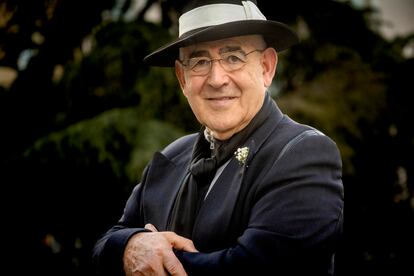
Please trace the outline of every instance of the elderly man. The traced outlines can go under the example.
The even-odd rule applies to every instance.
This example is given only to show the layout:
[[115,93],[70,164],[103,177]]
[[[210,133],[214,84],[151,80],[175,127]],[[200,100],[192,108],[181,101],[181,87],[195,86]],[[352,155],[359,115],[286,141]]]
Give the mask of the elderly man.
[[260,275],[267,273],[273,275],[333,275],[334,257],[343,222],[343,190],[340,155],[336,145],[331,139],[314,128],[296,122],[283,114],[269,95],[268,90],[275,74],[278,59],[277,52],[288,48],[298,42],[296,35],[284,24],[266,19],[253,1],[192,1],[179,19],[179,38],[146,56],[145,60],[149,65],[175,67],[177,78],[192,110],[202,127],[200,132],[180,138],[155,155],[146,168],[140,182],[134,189],[117,224],[107,231],[95,245],[94,258],[99,274],[115,275]]

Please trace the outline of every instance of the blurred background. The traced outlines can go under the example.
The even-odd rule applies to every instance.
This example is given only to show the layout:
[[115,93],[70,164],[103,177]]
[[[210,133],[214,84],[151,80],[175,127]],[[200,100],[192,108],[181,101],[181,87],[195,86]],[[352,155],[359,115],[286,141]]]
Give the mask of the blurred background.
[[[181,94],[172,68],[151,68],[142,64],[143,56],[177,36],[176,16],[185,1],[155,0],[0,0],[0,173],[3,231],[2,240],[3,262],[17,275],[92,275],[91,250],[98,237],[120,218],[127,197],[140,178],[143,168],[153,153],[181,135],[198,130],[199,126]],[[414,240],[413,125],[410,121],[414,116],[411,102],[414,61],[414,0],[352,1],[316,0],[258,1],[259,6],[268,18],[285,22],[299,33],[302,43],[280,54],[276,78],[270,91],[284,112],[301,122],[313,125],[332,137],[338,144],[343,157],[345,194],[345,218],[344,235],[337,257],[336,275],[413,275]]]

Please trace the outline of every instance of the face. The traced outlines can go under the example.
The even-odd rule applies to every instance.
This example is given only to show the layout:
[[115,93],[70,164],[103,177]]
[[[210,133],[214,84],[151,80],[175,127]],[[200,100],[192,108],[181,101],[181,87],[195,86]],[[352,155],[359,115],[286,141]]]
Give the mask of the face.
[[[215,138],[222,140],[227,139],[244,128],[252,119],[262,106],[266,89],[271,83],[274,76],[277,62],[277,56],[274,48],[267,48],[263,51],[253,51],[265,49],[265,44],[261,36],[251,35],[249,36],[242,36],[192,45],[180,49],[180,59],[183,63],[176,61],[176,74],[183,92],[187,99],[193,112],[200,123],[209,128]],[[206,57],[212,60],[210,70],[201,75],[192,71],[187,61],[191,58],[200,58],[203,64]],[[222,64],[227,61],[231,62],[240,55],[241,52],[241,57],[245,57],[242,67],[234,71],[224,68]],[[226,58],[222,62],[215,59]],[[236,52],[236,56],[231,54]]]

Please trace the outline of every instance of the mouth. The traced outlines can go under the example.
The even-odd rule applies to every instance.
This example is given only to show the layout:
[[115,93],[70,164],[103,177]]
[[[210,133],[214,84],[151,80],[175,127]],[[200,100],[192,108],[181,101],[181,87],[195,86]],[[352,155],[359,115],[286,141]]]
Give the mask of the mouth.
[[206,98],[209,105],[212,109],[219,111],[227,110],[231,108],[237,99],[239,97],[228,96],[224,96],[222,97],[214,97]]
[[226,101],[235,99],[237,97],[232,97],[228,96],[230,97],[221,97],[207,98],[207,100],[212,101]]

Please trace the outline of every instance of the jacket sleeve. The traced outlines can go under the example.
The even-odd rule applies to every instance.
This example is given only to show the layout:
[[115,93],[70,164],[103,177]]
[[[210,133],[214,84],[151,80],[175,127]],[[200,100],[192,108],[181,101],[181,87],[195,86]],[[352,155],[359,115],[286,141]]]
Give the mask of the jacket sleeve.
[[[342,165],[340,155],[336,145],[329,137],[321,134],[304,137],[297,141],[284,151],[282,155],[272,164],[271,169],[265,172],[259,183],[255,183],[250,193],[252,204],[246,229],[239,238],[233,247],[214,252],[202,253],[176,252],[177,255],[190,275],[239,275],[256,274],[260,271],[274,271],[273,275],[296,275],[300,274],[321,275],[332,275],[333,259],[338,239],[341,235],[343,219],[343,202]],[[254,158],[248,170],[257,171],[262,164],[254,164]]]
[[143,205],[143,190],[150,178],[151,170],[157,167],[157,157],[163,160],[172,159],[181,154],[187,154],[188,151],[191,151],[191,146],[197,135],[188,135],[178,139],[166,147],[161,154],[157,152],[144,170],[139,184],[135,187],[126,203],[122,216],[119,221],[102,236],[96,243],[93,249],[92,258],[96,270],[98,275],[124,275],[123,264],[123,256],[126,245],[131,237],[138,232],[149,232],[149,230],[145,229]]

